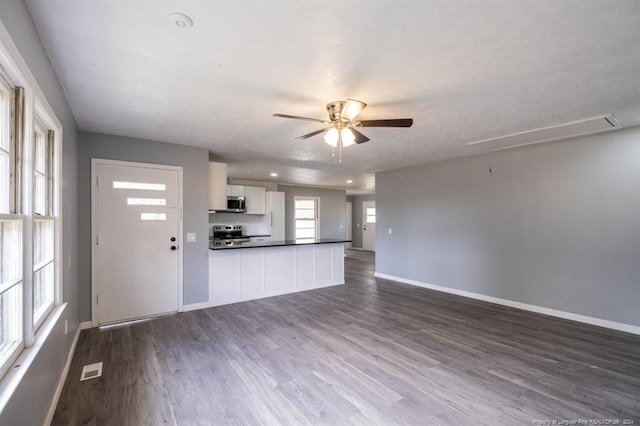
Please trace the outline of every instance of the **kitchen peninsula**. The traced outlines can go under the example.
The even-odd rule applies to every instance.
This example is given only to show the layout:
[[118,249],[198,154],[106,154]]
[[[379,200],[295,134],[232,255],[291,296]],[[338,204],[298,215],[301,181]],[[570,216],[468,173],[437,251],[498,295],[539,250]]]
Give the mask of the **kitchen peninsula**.
[[209,306],[215,306],[279,295],[335,285],[344,284],[344,243],[350,241],[339,239],[316,239],[318,240],[297,241],[293,240],[253,242],[229,246],[211,246],[209,253]]

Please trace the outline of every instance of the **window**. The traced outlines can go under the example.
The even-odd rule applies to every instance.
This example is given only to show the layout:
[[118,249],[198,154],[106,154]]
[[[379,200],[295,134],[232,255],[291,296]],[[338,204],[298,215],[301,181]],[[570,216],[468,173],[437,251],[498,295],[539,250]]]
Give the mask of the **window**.
[[301,242],[308,241],[312,241],[318,238],[318,210],[319,198],[301,197],[294,197],[295,223],[295,240]]
[[24,346],[23,333],[22,297],[23,291],[23,217],[19,214],[16,198],[19,186],[16,177],[16,172],[21,166],[17,160],[15,123],[20,123],[22,110],[16,112],[16,106],[21,106],[22,92],[13,88],[6,79],[0,76],[0,257],[0,376],[5,373]]
[[34,201],[33,240],[33,323],[37,328],[48,313],[52,309],[54,302],[55,277],[54,272],[54,229],[53,206],[53,131],[46,131],[37,120],[34,129],[33,193]]
[[3,40],[0,40],[0,379],[6,374],[25,347],[31,346],[56,305],[61,303],[60,260],[56,254],[60,248],[59,233],[59,207],[57,203],[59,196],[60,145],[59,138],[62,128],[29,73],[8,54]]
[[376,211],[375,207],[367,207],[366,210],[366,222],[367,224],[376,222]]

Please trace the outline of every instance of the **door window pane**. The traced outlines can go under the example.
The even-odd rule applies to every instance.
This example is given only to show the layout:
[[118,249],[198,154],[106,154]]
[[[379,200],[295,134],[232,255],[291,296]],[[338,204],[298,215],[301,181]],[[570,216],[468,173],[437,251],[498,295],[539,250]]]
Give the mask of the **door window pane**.
[[128,189],[143,190],[166,191],[166,185],[164,184],[151,183],[135,182],[113,181],[113,188],[118,189]]
[[371,207],[367,208],[366,209],[366,223],[375,223],[376,221],[376,211],[375,207],[371,208]]

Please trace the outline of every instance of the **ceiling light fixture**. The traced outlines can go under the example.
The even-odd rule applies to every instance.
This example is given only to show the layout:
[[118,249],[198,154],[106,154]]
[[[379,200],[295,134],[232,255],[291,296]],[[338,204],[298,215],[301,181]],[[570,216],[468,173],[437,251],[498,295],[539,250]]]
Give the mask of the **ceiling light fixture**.
[[274,172],[271,172],[270,175],[272,177],[278,177],[278,173]]
[[348,184],[354,183],[353,182],[353,180],[350,179],[345,182]]
[[344,147],[350,146],[355,143],[355,136],[351,130],[347,128],[343,128],[339,130],[335,127],[326,132],[324,137],[325,143],[335,148],[339,146]]
[[170,17],[173,23],[177,26],[181,28],[187,29],[193,27],[193,21],[186,15],[178,12],[170,13]]
[[367,105],[363,102],[353,99],[348,99],[345,101],[335,101],[325,105],[329,116],[329,120],[283,114],[273,114],[274,117],[310,121],[322,123],[326,126],[319,130],[295,138],[300,140],[309,138],[316,135],[324,133],[324,141],[333,148],[332,155],[335,156],[335,149],[338,149],[340,163],[341,161],[342,148],[354,144],[361,144],[370,140],[356,129],[360,127],[411,127],[413,123],[413,119],[409,118],[399,119],[355,120],[359,114]]

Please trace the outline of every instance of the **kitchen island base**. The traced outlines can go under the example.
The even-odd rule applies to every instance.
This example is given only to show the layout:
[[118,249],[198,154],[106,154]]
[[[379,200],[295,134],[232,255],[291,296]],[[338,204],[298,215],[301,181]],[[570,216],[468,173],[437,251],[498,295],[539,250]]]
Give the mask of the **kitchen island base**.
[[216,250],[209,250],[209,264],[210,300],[207,306],[215,306],[263,298],[336,285],[345,284],[344,271],[344,242],[339,243],[305,244],[262,247],[253,247],[244,249]]

